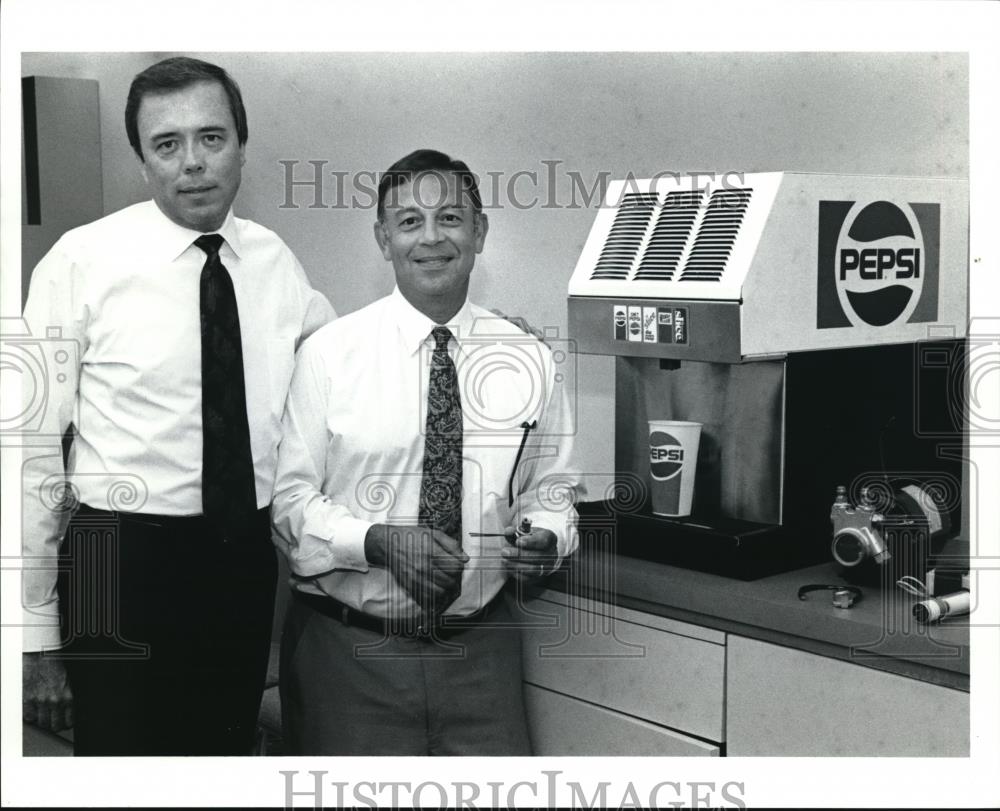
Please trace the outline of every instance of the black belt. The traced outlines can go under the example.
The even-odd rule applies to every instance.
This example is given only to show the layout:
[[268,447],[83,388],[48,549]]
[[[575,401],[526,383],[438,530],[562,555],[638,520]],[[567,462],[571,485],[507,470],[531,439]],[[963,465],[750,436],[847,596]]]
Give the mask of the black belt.
[[[204,515],[170,515],[132,512],[110,511],[98,508],[82,503],[73,517],[78,519],[109,520],[138,524],[160,528],[175,532],[198,532],[211,527]],[[270,507],[257,509],[250,523],[261,528],[270,526]]]
[[426,640],[449,638],[470,628],[479,626],[503,603],[504,597],[502,590],[488,603],[473,614],[462,616],[439,616],[432,623],[418,624],[416,619],[405,618],[397,620],[383,619],[355,609],[331,597],[312,594],[293,588],[292,592],[295,598],[306,606],[347,626],[352,626],[375,632],[383,636],[396,636]]

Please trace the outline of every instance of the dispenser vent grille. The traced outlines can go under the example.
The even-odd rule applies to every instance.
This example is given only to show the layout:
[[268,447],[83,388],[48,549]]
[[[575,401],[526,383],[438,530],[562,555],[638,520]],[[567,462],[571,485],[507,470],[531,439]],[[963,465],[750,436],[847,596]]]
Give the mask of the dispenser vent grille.
[[753,192],[752,188],[686,191],[672,191],[662,195],[655,193],[631,193],[623,195],[597,261],[589,278],[595,280],[666,282],[717,282],[722,280]]

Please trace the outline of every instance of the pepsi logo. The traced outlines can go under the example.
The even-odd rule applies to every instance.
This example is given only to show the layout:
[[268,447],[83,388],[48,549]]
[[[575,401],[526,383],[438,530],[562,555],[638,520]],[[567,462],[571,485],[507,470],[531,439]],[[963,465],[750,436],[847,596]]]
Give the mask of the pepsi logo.
[[616,327],[624,327],[626,323],[626,315],[624,310],[619,310],[615,312],[614,318],[614,322]]
[[683,466],[684,452],[680,442],[674,436],[662,431],[653,431],[650,435],[650,470],[652,478],[659,481],[670,479],[677,475]]
[[908,319],[919,301],[924,281],[923,266],[923,239],[918,221],[911,210],[883,200],[866,203],[855,202],[842,223],[834,254],[836,291],[844,313],[853,325],[885,326]]
[[642,318],[640,313],[629,313],[629,332],[633,335],[638,335],[641,333],[642,325]]

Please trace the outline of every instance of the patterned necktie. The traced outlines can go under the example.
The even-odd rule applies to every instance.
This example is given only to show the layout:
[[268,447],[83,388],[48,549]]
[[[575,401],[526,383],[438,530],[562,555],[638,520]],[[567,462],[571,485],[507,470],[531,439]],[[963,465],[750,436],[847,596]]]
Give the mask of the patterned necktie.
[[452,335],[446,327],[435,327],[431,334],[435,341],[429,377],[423,470],[419,502],[419,518],[421,525],[433,527],[462,543],[461,520],[462,486],[462,449],[463,427],[461,400],[455,366],[448,352],[448,343]]
[[200,278],[201,349],[202,359],[203,475],[203,513],[224,537],[237,535],[246,529],[256,509],[256,493],[247,413],[239,315],[232,280],[218,254],[224,239],[216,233],[197,238],[194,244],[207,255]]

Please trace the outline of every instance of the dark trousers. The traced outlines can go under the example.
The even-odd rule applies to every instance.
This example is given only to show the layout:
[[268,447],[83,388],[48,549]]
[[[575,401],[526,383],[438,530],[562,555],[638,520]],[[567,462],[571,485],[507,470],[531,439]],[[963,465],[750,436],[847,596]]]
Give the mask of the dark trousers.
[[268,509],[258,511],[251,529],[241,537],[222,539],[203,519],[132,515],[92,509],[83,505],[71,522],[63,544],[64,566],[59,578],[63,649],[74,700],[75,755],[238,755],[251,753],[268,660],[276,574],[275,551],[271,543]]
[[292,598],[289,605],[282,639],[280,688],[285,752],[291,755],[397,755],[401,756],[446,755],[525,756],[531,754],[523,695],[521,637],[506,606],[497,609],[489,625],[469,628],[441,643],[388,635],[344,624]]

